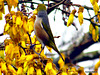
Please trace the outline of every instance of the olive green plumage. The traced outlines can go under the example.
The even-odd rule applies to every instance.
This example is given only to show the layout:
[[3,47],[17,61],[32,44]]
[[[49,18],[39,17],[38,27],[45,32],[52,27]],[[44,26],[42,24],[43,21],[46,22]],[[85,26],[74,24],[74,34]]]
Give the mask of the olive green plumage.
[[43,4],[38,4],[37,10],[38,12],[44,10],[46,10],[46,6]]

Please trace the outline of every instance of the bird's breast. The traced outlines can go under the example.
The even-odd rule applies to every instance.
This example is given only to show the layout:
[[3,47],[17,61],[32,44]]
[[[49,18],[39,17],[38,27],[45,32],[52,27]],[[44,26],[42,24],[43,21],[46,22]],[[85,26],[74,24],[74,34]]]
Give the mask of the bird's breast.
[[41,21],[42,23],[42,20],[40,19],[39,19],[35,21],[34,28],[35,34],[37,38],[40,42],[41,43],[47,44],[45,43],[49,41],[49,37],[45,30],[43,29]]

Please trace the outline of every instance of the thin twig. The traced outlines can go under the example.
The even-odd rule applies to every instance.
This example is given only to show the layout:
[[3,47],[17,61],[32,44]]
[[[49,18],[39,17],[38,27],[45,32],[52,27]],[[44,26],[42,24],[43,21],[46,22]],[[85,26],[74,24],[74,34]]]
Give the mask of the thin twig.
[[88,13],[91,19],[91,16],[89,12],[89,10],[87,10]]
[[4,34],[2,33],[0,35],[1,36]]
[[32,46],[32,43],[31,38],[29,33],[27,31],[27,33],[29,37],[31,46]]
[[48,1],[48,8],[49,6],[49,0]]
[[26,55],[27,55],[25,48],[26,50],[27,48],[22,47],[20,43],[18,45],[23,49]]
[[73,6],[80,7],[81,6],[88,10],[93,10],[93,8],[91,7],[89,7],[85,5],[83,6],[79,4],[72,4]]
[[54,38],[58,38],[62,36],[54,36]]
[[25,12],[21,12],[24,14],[28,14],[29,15],[33,13],[31,12],[29,13]]
[[62,4],[67,0],[64,0],[60,2],[51,7],[47,8],[49,9],[51,9],[55,8],[61,4]]
[[19,1],[19,4],[24,3],[29,3],[38,4],[40,3],[29,1]]
[[17,71],[18,70],[15,66],[11,64],[12,67]]

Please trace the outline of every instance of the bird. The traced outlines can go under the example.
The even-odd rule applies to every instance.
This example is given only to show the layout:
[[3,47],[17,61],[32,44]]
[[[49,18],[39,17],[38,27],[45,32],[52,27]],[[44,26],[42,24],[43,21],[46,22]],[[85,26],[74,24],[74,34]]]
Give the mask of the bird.
[[47,10],[45,4],[38,4],[37,9],[37,15],[34,25],[34,31],[37,39],[42,45],[42,50],[40,52],[44,49],[45,46],[51,47],[51,48],[55,50],[53,51],[55,51],[59,54],[63,61],[64,61],[64,60],[60,52],[59,52],[54,40],[54,39],[50,26],[48,17],[47,12]]

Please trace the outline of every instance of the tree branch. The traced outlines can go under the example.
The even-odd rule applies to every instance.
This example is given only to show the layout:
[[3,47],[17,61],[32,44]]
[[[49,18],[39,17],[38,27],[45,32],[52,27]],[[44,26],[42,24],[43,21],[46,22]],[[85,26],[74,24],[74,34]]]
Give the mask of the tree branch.
[[73,60],[73,64],[74,63],[82,61],[91,60],[98,58],[99,58],[100,54],[98,51],[94,51],[96,52],[83,53],[82,53]]
[[53,7],[48,7],[47,12],[48,14],[57,7],[61,4],[62,4],[67,0],[64,0],[60,2],[52,6]]
[[83,6],[79,4],[71,4],[74,6],[80,7],[81,6],[88,10],[93,10],[93,8],[91,7],[85,6],[87,5]]

